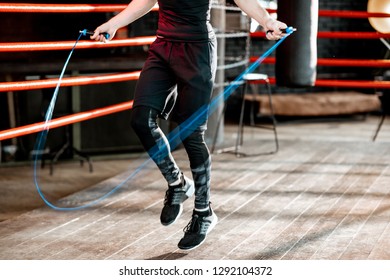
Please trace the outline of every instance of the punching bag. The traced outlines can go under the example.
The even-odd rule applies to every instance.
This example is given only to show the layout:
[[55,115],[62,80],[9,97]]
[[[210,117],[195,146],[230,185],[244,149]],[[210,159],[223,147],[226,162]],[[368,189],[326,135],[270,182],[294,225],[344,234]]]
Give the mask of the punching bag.
[[[390,0],[369,0],[368,3],[367,7],[367,11],[371,13],[390,13]],[[390,17],[385,17],[381,18],[377,17],[368,17],[369,21],[372,27],[378,31],[378,32],[383,33],[385,34],[390,33]]]
[[276,51],[276,61],[275,66],[276,84],[280,86],[293,87],[305,87],[314,85],[316,78],[317,54],[317,44],[318,16],[319,4],[318,0],[286,0],[284,1],[278,1],[278,7],[277,11],[278,19],[290,26],[297,28],[297,31],[284,42]]

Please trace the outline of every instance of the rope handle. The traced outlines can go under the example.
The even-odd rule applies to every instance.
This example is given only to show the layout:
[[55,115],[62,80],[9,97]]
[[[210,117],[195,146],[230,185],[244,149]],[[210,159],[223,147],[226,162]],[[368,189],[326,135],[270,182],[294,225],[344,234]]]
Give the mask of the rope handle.
[[[81,30],[78,32],[85,36],[90,35],[91,37],[94,33],[95,32],[86,29],[82,30]],[[105,33],[100,33],[100,35],[102,35],[107,39],[109,39],[110,35],[108,33],[104,32]]]
[[[290,34],[298,29],[295,28],[290,26],[291,27],[283,28],[285,29],[281,29],[279,30],[283,32],[281,33]],[[267,32],[267,34],[270,33],[274,32],[274,30],[267,30],[266,34]]]

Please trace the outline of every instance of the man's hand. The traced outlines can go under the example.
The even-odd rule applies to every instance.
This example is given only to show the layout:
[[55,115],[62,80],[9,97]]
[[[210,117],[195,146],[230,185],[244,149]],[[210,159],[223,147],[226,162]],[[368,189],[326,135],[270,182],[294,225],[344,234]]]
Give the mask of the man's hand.
[[111,40],[114,36],[116,32],[116,29],[111,28],[107,21],[106,22],[98,27],[94,30],[94,34],[90,37],[90,39],[102,42],[106,42],[107,40]]
[[265,24],[264,28],[266,32],[266,38],[269,40],[278,40],[284,36],[285,36],[285,33],[283,33],[283,29],[284,31],[287,27],[288,26],[284,23],[274,19],[270,18]]

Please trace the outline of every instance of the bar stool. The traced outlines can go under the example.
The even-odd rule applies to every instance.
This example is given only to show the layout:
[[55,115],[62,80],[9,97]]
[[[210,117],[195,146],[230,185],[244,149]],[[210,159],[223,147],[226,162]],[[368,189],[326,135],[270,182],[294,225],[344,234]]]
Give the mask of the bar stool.
[[[271,88],[268,76],[269,75],[257,73],[249,73],[243,76],[244,85],[244,89],[242,92],[242,99],[239,123],[238,127],[236,143],[234,151],[235,155],[238,157],[256,156],[260,155],[273,154],[277,152],[279,148],[278,136],[277,135],[276,122],[273,105]],[[255,128],[267,129],[273,131],[274,138],[274,142],[275,148],[268,152],[252,153],[248,153],[240,152],[240,148],[243,147],[244,139],[244,118],[246,106],[246,102],[250,102],[249,122],[249,126]],[[260,124],[256,123],[256,119],[261,118],[261,112],[254,112],[255,104],[260,102],[259,98],[257,98],[259,95],[259,91],[255,86],[259,84],[264,84],[266,88],[270,110],[271,125]],[[253,86],[252,87],[251,93],[248,92],[249,86]]]

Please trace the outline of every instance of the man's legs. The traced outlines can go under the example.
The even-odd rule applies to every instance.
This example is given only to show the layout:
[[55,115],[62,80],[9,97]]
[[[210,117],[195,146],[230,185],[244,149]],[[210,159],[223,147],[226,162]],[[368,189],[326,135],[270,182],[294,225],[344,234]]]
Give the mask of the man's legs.
[[[207,121],[207,111],[200,114],[198,109],[208,105],[213,87],[213,82],[216,66],[216,54],[214,42],[188,43],[175,43],[156,40],[151,49],[149,57],[138,81],[133,110],[132,125],[139,137],[145,149],[155,162],[170,185],[179,182],[178,186],[170,186],[167,192],[161,217],[162,224],[167,225],[173,223],[179,216],[182,210],[182,202],[191,195],[194,184],[191,180],[182,175],[171,154],[169,143],[157,124],[157,117],[162,115],[165,119],[168,106],[168,96],[176,84],[178,93],[175,108],[174,120],[181,126],[181,139],[189,157],[191,169],[195,182],[195,189],[196,195],[193,216],[185,231],[185,235],[179,243],[179,249],[192,249],[200,245],[204,240],[208,232],[213,228],[217,221],[216,216],[209,206],[211,161],[209,152],[204,140],[204,133]],[[196,115],[199,124],[193,125],[188,129],[182,126],[184,122]],[[168,61],[162,61],[160,57],[166,57]]]
[[195,129],[191,134],[184,138],[182,140],[184,146],[189,158],[191,170],[195,185],[195,200],[194,205],[195,209],[202,210],[206,210],[209,206],[210,192],[211,159],[209,151],[207,146],[204,140],[204,125]]
[[164,177],[167,181],[169,185],[178,180],[180,176],[180,171],[171,154],[169,143],[164,134],[161,130],[157,123],[158,111],[154,109],[142,106],[133,109],[131,124],[134,130],[138,136],[145,150],[153,160],[159,168]]
[[169,186],[165,197],[164,206],[160,218],[162,225],[169,225],[175,222],[181,214],[183,209],[182,202],[194,194],[194,185],[193,181],[183,175],[172,156],[169,143],[157,123],[157,118],[159,113],[157,110],[143,106],[134,107],[131,124],[141,141],[145,149],[156,164],[167,181]]
[[184,236],[180,241],[178,245],[179,248],[185,250],[190,250],[196,248],[204,242],[207,235],[214,227],[218,221],[217,217],[210,206],[210,194],[211,160],[210,153],[204,140],[205,124],[203,124],[195,129],[190,135],[186,136],[185,132],[182,141],[188,155],[193,178],[195,185],[195,197],[194,208],[191,221],[189,222],[184,231],[185,232]]
[[178,245],[180,249],[187,250],[194,249],[204,242],[207,234],[213,229],[217,222],[217,217],[210,206],[211,157],[204,139],[204,134],[207,128],[208,108],[213,88],[213,84],[216,68],[216,50],[214,41],[206,42],[175,44],[177,57],[174,58],[182,63],[176,63],[174,69],[175,74],[179,77],[178,81],[178,94],[176,103],[175,120],[178,122],[181,129],[181,139],[188,155],[193,178],[195,182],[195,199],[193,215],[191,220],[184,231],[184,236],[180,241]]

